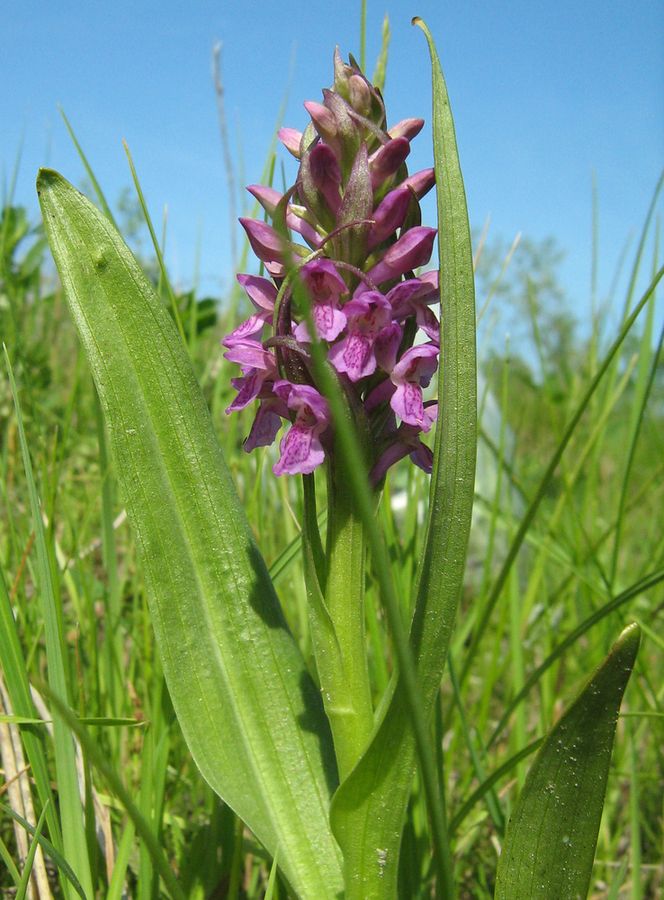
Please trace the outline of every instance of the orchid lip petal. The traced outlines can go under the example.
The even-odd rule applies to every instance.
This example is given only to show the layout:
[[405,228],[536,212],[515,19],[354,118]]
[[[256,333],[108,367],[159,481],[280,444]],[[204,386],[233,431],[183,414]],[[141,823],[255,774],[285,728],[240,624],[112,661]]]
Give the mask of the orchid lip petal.
[[273,467],[274,474],[278,476],[284,474],[310,474],[325,461],[325,453],[319,439],[314,433],[312,429],[294,424],[282,439],[280,445],[280,457]]

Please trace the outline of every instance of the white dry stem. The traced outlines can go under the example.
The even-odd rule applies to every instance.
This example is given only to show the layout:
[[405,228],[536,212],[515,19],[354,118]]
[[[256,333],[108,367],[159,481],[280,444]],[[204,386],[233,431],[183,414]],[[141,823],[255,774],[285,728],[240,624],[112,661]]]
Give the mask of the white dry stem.
[[[116,855],[111,826],[110,810],[102,801],[93,784],[90,784],[90,788],[95,817],[95,831],[97,840],[104,855],[107,876],[110,882],[115,864]],[[76,768],[79,794],[83,806],[85,802],[86,782],[84,760],[80,744],[74,735],[72,735],[75,747]],[[51,735],[53,734],[52,716],[42,697],[35,688],[31,686],[31,695],[36,708],[40,716],[46,723],[46,727]]]
[[[5,777],[5,785],[10,807],[31,825],[35,828],[37,820],[34,809],[28,772],[29,768],[25,761],[19,727],[12,723],[0,722],[0,754]],[[42,850],[38,845],[33,861],[31,876],[27,891],[28,900],[51,900],[52,896]],[[16,842],[18,860],[21,868],[25,863],[29,847],[28,834],[18,822],[14,821],[13,825]],[[0,671],[0,714],[12,716],[14,712]]]

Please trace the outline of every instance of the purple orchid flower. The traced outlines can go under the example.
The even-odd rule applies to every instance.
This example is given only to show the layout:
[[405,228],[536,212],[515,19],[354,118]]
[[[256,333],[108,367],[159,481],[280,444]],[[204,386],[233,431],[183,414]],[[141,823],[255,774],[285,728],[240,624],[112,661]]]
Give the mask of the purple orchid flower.
[[274,474],[309,474],[325,460],[325,453],[319,437],[328,428],[330,421],[329,409],[326,401],[315,388],[308,385],[292,384],[284,379],[275,383],[273,389],[275,394],[287,405],[288,409],[295,412],[295,420],[280,443],[280,458],[273,467]]
[[374,347],[380,335],[391,323],[391,307],[386,297],[375,291],[368,291],[345,304],[344,311],[348,324],[348,335],[332,346],[329,353],[329,360],[338,372],[345,373],[353,383],[374,373],[378,364]]
[[301,154],[300,149],[302,138],[303,137],[302,132],[292,128],[286,127],[281,127],[278,132],[278,138],[284,146],[296,159],[300,159]]
[[[301,235],[312,248],[317,249],[320,245],[322,240],[315,230],[307,221],[297,214],[292,204],[288,204],[286,211],[286,223],[287,227]],[[269,215],[274,216],[278,205],[284,196],[271,187],[256,185],[251,185],[246,188],[258,201]]]
[[[317,334],[320,338],[329,342],[335,340],[347,325],[347,313],[340,308],[340,297],[347,292],[347,286],[331,261],[324,259],[315,259],[302,267],[299,271],[299,276],[308,290],[312,303],[312,315]],[[301,322],[294,330],[294,337],[304,343],[311,342],[305,322]]]
[[396,389],[390,400],[390,405],[399,418],[407,424],[415,426],[426,432],[430,430],[434,418],[423,403],[422,388],[428,385],[437,367],[439,348],[432,344],[426,344],[409,348],[392,370],[390,378]]

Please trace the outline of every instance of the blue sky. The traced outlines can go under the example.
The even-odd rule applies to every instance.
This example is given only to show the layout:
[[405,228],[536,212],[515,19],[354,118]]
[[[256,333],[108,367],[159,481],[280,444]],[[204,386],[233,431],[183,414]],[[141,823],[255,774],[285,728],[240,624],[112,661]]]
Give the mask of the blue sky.
[[[285,123],[300,128],[306,123],[302,100],[320,98],[320,90],[331,82],[333,46],[358,54],[359,3],[254,2],[113,2],[5,2],[2,14],[0,174],[7,184],[20,147],[22,151],[15,200],[35,210],[34,177],[40,164],[54,167],[78,185],[85,177],[56,108],[62,104],[111,203],[131,181],[121,141],[127,139],[154,219],[160,221],[165,203],[169,210],[167,258],[176,283],[191,283],[198,244],[202,287],[219,295],[232,277],[229,247],[232,226],[241,241],[240,226],[232,225],[211,76],[211,47],[221,39],[226,105],[237,174],[245,184],[259,180],[280,104],[289,90]],[[562,272],[564,284],[581,315],[589,309],[592,176],[596,177],[599,200],[600,294],[608,290],[619,254],[630,234],[635,241],[664,160],[664,3],[650,0],[561,2],[375,2],[368,0],[367,63],[370,74],[379,48],[382,15],[389,14],[392,36],[385,97],[390,123],[410,115],[430,119],[430,68],[423,34],[409,23],[415,13],[425,18],[434,34],[448,82],[473,226],[479,227],[491,216],[491,234],[510,240],[519,231],[536,240],[553,235],[568,254]],[[410,171],[431,163],[430,130],[414,141]],[[295,176],[295,164],[284,150],[282,155],[289,180]]]

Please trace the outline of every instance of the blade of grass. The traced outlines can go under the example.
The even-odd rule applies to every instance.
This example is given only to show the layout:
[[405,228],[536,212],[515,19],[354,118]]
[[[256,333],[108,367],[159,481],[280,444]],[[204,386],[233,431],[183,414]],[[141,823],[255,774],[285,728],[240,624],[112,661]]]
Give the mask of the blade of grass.
[[36,853],[39,846],[39,840],[45,821],[48,808],[44,807],[38,820],[32,837],[32,841],[24,864],[24,869],[16,893],[16,900],[24,900],[28,890]]
[[59,852],[43,834],[37,834],[35,827],[9,807],[0,803],[0,808],[17,822],[30,834],[35,837],[42,849],[43,853],[51,859],[57,868],[62,878],[62,883],[67,884],[84,900],[88,900],[93,895],[85,893],[76,873],[63,854]]
[[450,835],[453,836],[472,809],[500,780],[540,747],[544,741],[543,737],[533,741],[513,755],[492,772],[472,793],[450,820],[449,827]]
[[360,7],[359,49],[359,63],[360,69],[364,72],[366,69],[366,23],[367,5],[366,0],[361,0]]
[[[614,585],[618,564],[618,557],[625,515],[626,500],[638,442],[645,419],[646,407],[656,380],[659,366],[659,360],[664,344],[664,326],[652,356],[652,362],[649,373],[644,366],[639,365],[639,380],[635,388],[635,396],[632,408],[631,436],[622,481],[620,494],[616,516],[616,523],[611,562],[610,583]],[[647,361],[647,355],[650,349],[649,342],[652,328],[645,328],[641,349],[639,356],[640,360]],[[654,305],[651,312],[654,317]],[[651,324],[653,317],[649,317]]]
[[664,568],[643,578],[614,598],[588,617],[563,640],[554,649],[547,657],[530,675],[519,692],[507,705],[487,744],[487,748],[491,747],[503,731],[513,711],[537,683],[542,675],[546,671],[561,657],[563,653],[596,624],[607,616],[614,612],[643,592],[651,589],[664,580]]
[[89,162],[62,107],[59,106],[58,109],[79,157],[89,178],[100,206],[103,212],[112,224],[117,228],[117,224],[107,201],[99,183]]
[[[4,674],[7,688],[15,715],[26,720],[39,721],[31,696],[25,656],[20,641],[3,572],[0,567],[0,660]],[[48,767],[44,733],[36,729],[27,728],[22,730],[22,740],[35,782],[42,807],[47,809],[47,824],[51,840],[57,849],[62,852],[63,846],[60,825],[52,794]]]
[[154,250],[158,261],[160,273],[160,282],[165,286],[171,306],[172,314],[182,340],[186,346],[186,337],[177,303],[166,268],[161,246],[157,238],[133,161],[127,142],[123,140],[123,144],[128,161],[132,177],[144,218],[149,231]]

